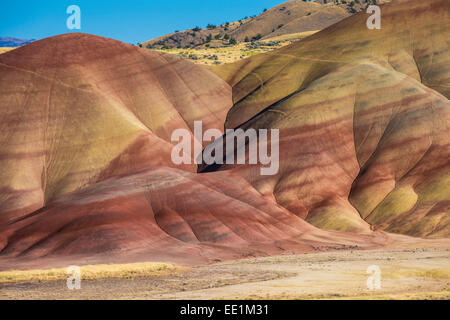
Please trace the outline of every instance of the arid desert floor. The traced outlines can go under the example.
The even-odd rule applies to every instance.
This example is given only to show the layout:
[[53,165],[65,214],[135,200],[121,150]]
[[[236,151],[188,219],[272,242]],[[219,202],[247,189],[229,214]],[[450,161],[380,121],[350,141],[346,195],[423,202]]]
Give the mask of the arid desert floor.
[[[450,299],[450,249],[441,249],[425,248],[423,249],[401,249],[386,251],[349,251],[269,257],[221,263],[213,265],[190,267],[162,268],[160,272],[154,272],[147,276],[141,277],[126,276],[121,278],[82,280],[80,290],[68,290],[65,280],[0,283],[0,299]],[[372,291],[367,288],[367,267],[377,265],[381,270],[381,289]]]

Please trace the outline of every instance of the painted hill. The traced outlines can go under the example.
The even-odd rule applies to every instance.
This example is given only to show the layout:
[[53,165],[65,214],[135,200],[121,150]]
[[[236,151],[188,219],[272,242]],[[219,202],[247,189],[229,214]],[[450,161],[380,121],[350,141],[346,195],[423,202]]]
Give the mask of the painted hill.
[[269,199],[265,199],[243,179],[230,173],[197,174],[194,166],[175,167],[170,158],[172,147],[170,139],[173,130],[183,128],[192,130],[193,120],[202,120],[204,128],[222,128],[231,103],[231,87],[210,71],[180,58],[148,51],[113,40],[84,34],[68,34],[38,41],[0,56],[0,109],[2,116],[0,124],[3,134],[0,139],[0,268],[65,263],[71,259],[93,259],[98,262],[141,259],[186,262],[208,262],[218,258],[232,258],[279,253],[284,251],[307,252],[323,247],[350,247],[373,248],[391,241],[389,237],[372,235],[349,235],[326,232],[315,228]]
[[58,265],[75,259],[77,263],[114,261],[163,260],[182,262],[210,262],[215,260],[291,252],[307,252],[329,248],[374,248],[392,242],[392,238],[383,234],[344,234],[319,230],[280,206],[273,200],[264,198],[244,179],[230,172],[219,172],[199,175],[193,166],[175,167],[170,158],[172,147],[169,139],[173,130],[181,128],[192,130],[192,120],[203,120],[205,128],[223,128],[227,112],[231,106],[231,88],[211,71],[176,57],[152,52],[109,39],[83,34],[68,34],[38,41],[0,56],[0,109],[3,115],[0,124],[3,134],[0,141],[0,268]]
[[[413,241],[407,236],[390,234],[385,231],[424,237],[443,238],[450,236],[449,204],[450,153],[449,52],[448,47],[450,12],[447,0],[398,0],[382,7],[382,30],[365,29],[367,14],[359,13],[293,45],[211,71],[183,59],[131,46],[114,40],[82,34],[63,35],[35,42],[0,56],[0,127],[3,133],[0,140],[0,269],[99,263],[147,261],[171,261],[181,263],[201,263],[255,256],[343,249],[366,249]],[[203,120],[205,128],[280,128],[280,170],[276,176],[261,176],[259,165],[227,166],[175,166],[170,159],[172,131],[182,128],[192,131],[193,120]]]
[[[205,29],[197,28],[162,36],[146,42],[141,45],[144,47],[155,48],[178,48],[195,47],[207,43],[211,44],[211,46],[220,46],[227,45],[230,39],[234,39],[241,42],[247,38],[248,40],[257,39],[267,39],[281,35],[311,31],[320,30],[333,24],[354,13],[363,9],[373,2],[372,0],[362,0],[359,4],[355,2],[337,1],[338,2],[328,1],[308,2],[301,0],[295,0],[286,2],[268,10],[257,16],[250,17],[246,17],[239,21],[225,24],[219,26],[211,25]],[[378,1],[379,3],[388,1]]]
[[[450,36],[450,2],[442,0],[421,1],[411,0],[396,1],[382,6],[382,30],[370,30],[365,27],[368,14],[360,13],[290,46],[214,69],[232,85],[234,105],[227,117],[226,128],[280,128],[280,173],[275,177],[258,177],[255,167],[235,168],[234,172],[243,176],[263,194],[274,197],[279,204],[321,228],[352,231],[365,229],[368,221],[374,228],[417,236],[450,237],[450,134],[450,90],[450,52],[446,41]],[[208,166],[205,171],[216,170]]]
[[133,174],[112,178],[60,198],[52,203],[5,228],[0,227],[0,269],[73,263],[77,264],[136,261],[170,261],[178,263],[208,263],[225,259],[237,259],[254,256],[282,254],[288,252],[311,252],[334,249],[356,248],[361,249],[377,248],[392,242],[394,238],[380,233],[362,235],[328,232],[314,228],[302,219],[264,198],[243,179],[228,172],[200,175],[169,168],[149,168]]
[[[171,133],[176,128],[193,128],[193,120],[203,118],[205,128],[222,128],[226,114],[231,105],[231,88],[210,71],[173,56],[148,51],[113,40],[84,34],[68,34],[34,42],[0,56],[0,127],[3,133],[0,138],[0,224],[8,223],[42,207],[56,197],[74,191],[112,176],[125,173],[151,165],[171,165]],[[195,168],[190,166],[189,170],[195,172]]]

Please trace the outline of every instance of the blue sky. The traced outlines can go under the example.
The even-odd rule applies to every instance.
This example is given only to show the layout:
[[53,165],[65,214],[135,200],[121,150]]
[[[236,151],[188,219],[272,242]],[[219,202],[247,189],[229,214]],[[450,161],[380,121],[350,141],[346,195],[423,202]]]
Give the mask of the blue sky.
[[167,33],[192,28],[198,25],[203,28],[209,23],[218,25],[227,21],[234,21],[244,17],[262,13],[264,8],[269,8],[284,2],[283,0],[194,0],[190,1],[174,0],[129,0],[125,1],[91,0],[70,1],[62,0],[38,0],[28,1],[0,0],[0,37],[15,37],[25,39],[39,39],[63,33],[72,32],[66,28],[66,21],[69,16],[66,12],[68,5],[78,5],[81,9],[82,32],[99,35],[116,39],[129,43],[142,42]]

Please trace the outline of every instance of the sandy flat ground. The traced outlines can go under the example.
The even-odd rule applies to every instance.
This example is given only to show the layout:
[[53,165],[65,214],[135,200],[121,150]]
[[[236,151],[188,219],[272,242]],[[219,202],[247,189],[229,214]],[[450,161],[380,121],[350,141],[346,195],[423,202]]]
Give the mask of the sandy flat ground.
[[[402,249],[386,251],[347,251],[260,258],[186,268],[181,271],[177,270],[157,276],[138,278],[94,280],[82,280],[81,289],[73,291],[67,289],[65,281],[56,281],[0,284],[0,299],[349,299],[450,299],[450,249],[426,249]],[[367,288],[367,268],[373,264],[381,269],[381,289],[372,291]]]

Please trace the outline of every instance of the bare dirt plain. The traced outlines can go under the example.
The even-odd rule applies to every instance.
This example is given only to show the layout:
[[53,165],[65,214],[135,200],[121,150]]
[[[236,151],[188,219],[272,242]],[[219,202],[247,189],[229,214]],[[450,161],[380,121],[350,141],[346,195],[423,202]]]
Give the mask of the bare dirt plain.
[[[0,284],[0,299],[450,299],[450,248],[436,249],[432,248],[414,249],[397,248],[387,251],[368,251],[350,250],[338,252],[327,252],[287,256],[280,256],[250,259],[204,266],[187,267],[149,277],[116,279],[82,280],[81,290],[72,291],[67,289],[65,281],[52,281]],[[369,276],[366,271],[370,265],[378,265],[381,270],[381,290],[372,291],[367,289],[366,281]]]

